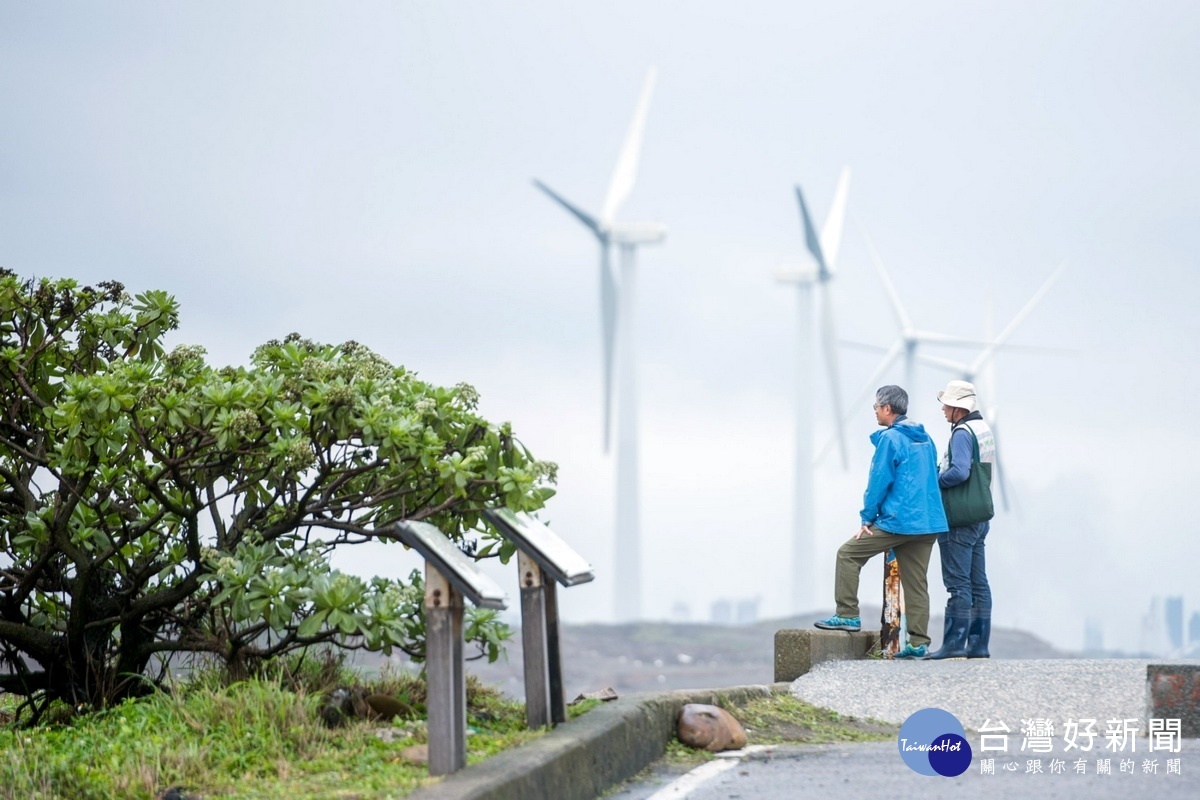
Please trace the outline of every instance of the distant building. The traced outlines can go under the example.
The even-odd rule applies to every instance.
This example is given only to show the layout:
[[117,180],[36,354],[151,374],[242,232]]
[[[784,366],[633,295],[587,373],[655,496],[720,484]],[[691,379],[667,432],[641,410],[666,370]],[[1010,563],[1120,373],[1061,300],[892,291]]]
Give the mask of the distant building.
[[1182,650],[1184,646],[1183,627],[1184,614],[1183,609],[1183,599],[1179,596],[1166,597],[1164,605],[1164,617],[1166,637],[1171,652],[1177,652]]
[[672,605],[671,612],[671,619],[678,622],[686,622],[691,620],[690,604],[682,601],[677,601]]
[[758,612],[759,598],[748,599],[742,598],[721,598],[711,605],[711,623],[719,625],[750,625],[758,620]]
[[1188,631],[1189,645],[1200,645],[1200,612],[1194,612],[1189,620]]
[[1151,655],[1161,655],[1167,650],[1168,644],[1166,640],[1164,618],[1162,611],[1162,606],[1159,596],[1152,597],[1150,608],[1147,614],[1143,617],[1141,635],[1140,652]]
[[1100,622],[1092,618],[1088,618],[1085,623],[1084,638],[1084,651],[1090,653],[1098,653],[1102,652],[1104,648],[1103,637],[1103,630]]
[[738,601],[736,607],[735,624],[740,625],[747,625],[755,623],[758,618],[758,610],[759,598],[745,599]]

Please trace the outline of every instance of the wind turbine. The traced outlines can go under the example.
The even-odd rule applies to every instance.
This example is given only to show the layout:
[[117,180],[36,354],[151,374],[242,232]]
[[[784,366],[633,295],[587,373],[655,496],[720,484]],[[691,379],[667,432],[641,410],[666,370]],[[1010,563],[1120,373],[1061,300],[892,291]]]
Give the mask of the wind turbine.
[[[990,427],[998,434],[998,407],[995,403],[995,356],[999,349],[1015,349],[1006,343],[1039,303],[1061,274],[1068,263],[1064,259],[1024,306],[997,337],[991,338],[991,314],[990,303],[985,337],[987,341],[980,353],[968,365],[936,356],[921,355],[922,362],[947,369],[965,381],[978,384],[981,376],[985,378],[992,402],[988,404],[984,413]],[[999,446],[1002,437],[997,435],[996,465],[997,479],[1003,508],[1007,511],[1010,505],[1008,487]],[[1021,350],[1039,352],[1062,352],[1052,348],[1030,347]]]
[[829,214],[818,238],[800,186],[795,187],[807,247],[816,267],[784,268],[775,273],[778,281],[795,285],[797,293],[796,388],[794,503],[793,518],[794,531],[792,573],[794,611],[806,611],[814,600],[812,587],[816,585],[814,460],[813,455],[814,423],[814,388],[816,380],[814,336],[817,307],[813,301],[814,290],[819,296],[821,341],[832,399],[843,466],[848,462],[841,420],[840,384],[837,363],[837,344],[829,284],[833,277],[842,236],[850,178],[850,168],[843,167]]
[[[657,74],[652,67],[647,73],[639,100],[619,156],[598,218],[588,213],[536,179],[533,184],[590,229],[600,245],[600,282],[604,380],[604,445],[606,452],[611,438],[614,360],[617,371],[616,547],[616,615],[619,620],[639,619],[641,612],[641,567],[639,493],[637,378],[634,320],[637,246],[662,242],[668,232],[662,223],[618,222],[616,216],[635,185],[644,128]],[[613,243],[620,248],[620,283],[611,270],[610,252]]]
[[[919,347],[923,344],[934,344],[956,346],[988,346],[988,342],[943,334],[918,328],[914,326],[878,253],[862,225],[856,221],[857,225],[865,240],[871,257],[889,300],[898,325],[898,335],[856,397],[844,410],[839,423],[843,428],[863,403],[877,388],[877,382],[902,356],[904,360],[904,388],[909,392],[913,391]],[[818,460],[824,458],[833,443],[832,439],[825,443],[818,455]]]

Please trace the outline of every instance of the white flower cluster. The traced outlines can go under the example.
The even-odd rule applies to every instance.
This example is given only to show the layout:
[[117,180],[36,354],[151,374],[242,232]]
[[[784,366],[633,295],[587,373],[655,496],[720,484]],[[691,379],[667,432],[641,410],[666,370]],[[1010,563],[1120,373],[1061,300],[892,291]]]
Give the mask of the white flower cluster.
[[558,463],[550,461],[535,460],[531,465],[531,470],[537,475],[544,478],[551,483],[556,483],[557,477]]
[[479,403],[480,396],[476,388],[470,384],[463,382],[459,382],[455,387],[459,399],[467,409],[475,409]]

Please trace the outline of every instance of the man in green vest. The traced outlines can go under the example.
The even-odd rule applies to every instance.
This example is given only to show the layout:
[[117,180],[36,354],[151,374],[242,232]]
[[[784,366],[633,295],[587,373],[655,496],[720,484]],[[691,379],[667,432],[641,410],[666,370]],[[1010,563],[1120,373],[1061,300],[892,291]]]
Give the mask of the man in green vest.
[[[990,528],[989,520],[956,525],[938,536],[943,582],[950,595],[945,610],[945,622],[942,646],[929,657],[935,659],[988,658],[989,649],[992,598],[985,569],[985,540]],[[976,387],[968,381],[952,380],[938,395],[946,421],[951,424],[951,437],[939,468],[938,485],[945,490],[973,479],[984,482],[990,509],[991,467],[995,460],[996,447],[993,433],[977,407]]]

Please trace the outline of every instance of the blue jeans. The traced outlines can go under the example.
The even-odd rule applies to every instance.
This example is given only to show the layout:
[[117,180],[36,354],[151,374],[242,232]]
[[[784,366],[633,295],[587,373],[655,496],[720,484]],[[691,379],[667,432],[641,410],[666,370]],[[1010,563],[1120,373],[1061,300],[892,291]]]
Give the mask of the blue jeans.
[[941,561],[943,582],[950,595],[946,610],[992,609],[992,599],[985,568],[985,540],[990,527],[988,521],[973,525],[951,528],[947,533],[937,534]]

